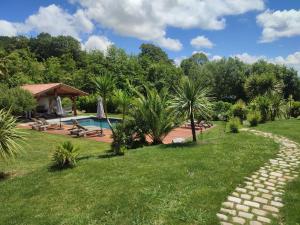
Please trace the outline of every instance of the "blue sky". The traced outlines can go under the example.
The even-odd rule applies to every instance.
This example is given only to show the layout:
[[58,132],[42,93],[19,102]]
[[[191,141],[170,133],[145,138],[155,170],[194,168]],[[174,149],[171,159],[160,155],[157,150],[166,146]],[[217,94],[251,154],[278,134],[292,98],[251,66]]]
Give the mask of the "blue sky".
[[281,1],[273,0],[186,0],[185,3],[167,0],[163,1],[155,0],[151,1],[139,0],[134,1],[126,0],[64,0],[60,1],[56,0],[1,0],[0,5],[0,35],[14,36],[19,34],[33,36],[40,32],[46,31],[54,35],[71,35],[78,39],[87,50],[96,49],[104,51],[106,47],[112,44],[124,49],[129,53],[138,53],[140,44],[147,42],[152,42],[162,47],[170,57],[179,61],[197,51],[205,51],[212,60],[220,57],[237,56],[246,62],[251,63],[261,58],[277,63],[283,63],[300,70],[300,1],[290,0]]

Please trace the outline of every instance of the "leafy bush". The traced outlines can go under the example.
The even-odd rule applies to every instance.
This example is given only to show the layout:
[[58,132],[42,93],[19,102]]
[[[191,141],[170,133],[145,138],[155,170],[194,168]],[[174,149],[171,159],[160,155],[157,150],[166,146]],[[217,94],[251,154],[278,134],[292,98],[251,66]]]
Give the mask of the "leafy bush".
[[77,158],[79,154],[79,148],[74,146],[70,141],[65,141],[67,142],[64,142],[58,146],[53,154],[53,158],[54,166],[58,168],[74,167],[76,164]]
[[229,113],[230,115],[230,110],[232,106],[232,104],[227,102],[222,101],[218,101],[213,104],[213,112],[212,119],[215,120],[224,120],[224,118],[228,117]]
[[292,117],[296,118],[300,116],[300,102],[298,101],[293,101],[291,105],[290,113]]
[[63,98],[62,100],[62,104],[63,108],[68,108],[72,107],[72,100],[69,98]]
[[[96,113],[97,109],[98,97],[100,96],[96,94],[91,94],[91,95],[79,97],[77,101],[78,108],[81,110],[83,110],[88,113]],[[114,112],[116,111],[116,107],[114,103],[113,103],[111,99],[108,99],[108,112]]]
[[13,115],[18,116],[22,115],[25,111],[31,111],[36,108],[37,103],[35,99],[31,93],[18,87],[10,89],[3,87],[0,90],[1,93],[0,98],[0,108],[9,109]]
[[239,131],[239,129],[241,125],[240,118],[236,117],[234,117],[230,119],[228,123],[228,125],[230,132],[234,133],[238,133]]
[[250,126],[257,126],[261,119],[261,116],[259,111],[252,111],[248,113],[247,116],[247,120],[250,124]]
[[97,110],[97,95],[89,95],[87,96],[83,96],[78,98],[77,103],[79,109],[82,110],[83,110],[88,113],[95,113]]
[[247,111],[246,104],[241,100],[237,101],[231,108],[231,112],[233,117],[237,117],[239,118],[241,122],[246,119]]

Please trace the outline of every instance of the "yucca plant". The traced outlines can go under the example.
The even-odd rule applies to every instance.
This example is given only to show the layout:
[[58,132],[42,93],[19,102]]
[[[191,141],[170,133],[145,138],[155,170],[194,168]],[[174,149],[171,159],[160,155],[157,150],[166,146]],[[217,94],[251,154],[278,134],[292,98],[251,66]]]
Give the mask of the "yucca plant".
[[4,160],[7,160],[16,156],[22,149],[22,148],[19,142],[20,141],[24,140],[24,134],[16,128],[16,118],[11,115],[10,111],[6,111],[2,108],[0,111],[0,158]]
[[64,142],[58,146],[53,154],[53,158],[54,166],[58,167],[59,168],[73,167],[76,166],[77,156],[78,158],[79,152],[79,148],[74,146],[70,141],[65,141],[67,142]]
[[190,120],[192,131],[193,140],[195,143],[197,139],[196,137],[195,118],[195,114],[203,118],[209,119],[212,114],[212,104],[211,102],[212,98],[208,97],[209,91],[207,88],[203,88],[203,85],[198,81],[191,80],[190,78],[184,78],[179,87],[175,89],[176,91],[175,97],[172,100],[171,107],[176,113],[180,117],[184,117]]

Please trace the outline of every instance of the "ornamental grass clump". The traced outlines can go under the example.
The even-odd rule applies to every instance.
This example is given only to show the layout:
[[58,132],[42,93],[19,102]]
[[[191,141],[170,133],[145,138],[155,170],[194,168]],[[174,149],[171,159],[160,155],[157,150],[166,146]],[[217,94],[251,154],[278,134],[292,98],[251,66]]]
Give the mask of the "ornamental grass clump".
[[259,111],[252,111],[248,113],[247,116],[247,120],[249,123],[251,127],[257,126],[261,119],[261,116]]
[[232,133],[238,133],[239,131],[239,129],[241,126],[240,118],[238,117],[234,117],[230,119],[228,123],[229,131]]
[[77,160],[79,153],[79,148],[74,146],[70,141],[65,141],[67,142],[64,142],[58,146],[57,146],[55,151],[53,154],[52,158],[54,163],[53,166],[60,169],[77,166],[76,165]]

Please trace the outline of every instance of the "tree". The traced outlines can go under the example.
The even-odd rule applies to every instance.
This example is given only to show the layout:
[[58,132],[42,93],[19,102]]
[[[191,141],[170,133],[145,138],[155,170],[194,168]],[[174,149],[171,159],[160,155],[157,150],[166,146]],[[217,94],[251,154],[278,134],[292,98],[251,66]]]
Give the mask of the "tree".
[[156,89],[145,87],[145,95],[137,91],[138,98],[134,101],[133,108],[131,115],[137,127],[141,130],[144,135],[149,135],[153,141],[152,144],[161,144],[166,135],[176,126],[175,117],[170,107],[170,103],[168,100],[166,91],[163,91],[159,94]]
[[268,73],[264,73],[262,74],[258,74],[252,75],[246,80],[245,85],[245,90],[247,94],[250,98],[255,98],[255,97],[260,95],[264,95],[268,93],[273,92],[281,93],[283,85],[281,81],[277,80],[274,74]]
[[16,119],[11,115],[9,111],[6,111],[2,109],[0,111],[0,158],[4,160],[6,160],[12,157],[15,157],[20,150],[21,150],[21,147],[17,141],[24,140],[23,133],[20,132],[16,127]]
[[120,90],[116,90],[114,94],[113,99],[118,108],[118,110],[120,110],[122,114],[122,123],[124,126],[125,120],[125,115],[126,115],[131,104],[131,98],[126,92],[119,89]]
[[141,59],[145,58],[150,60],[152,64],[153,63],[157,63],[160,62],[167,63],[171,63],[171,61],[168,57],[168,56],[161,48],[156,46],[152,44],[142,44],[140,47],[141,53],[139,54],[139,58]]
[[200,116],[204,118],[210,118],[212,106],[211,99],[208,95],[208,89],[203,87],[199,81],[194,81],[188,78],[185,78],[180,85],[176,90],[176,94],[172,100],[172,107],[175,111],[177,115],[182,115],[186,118],[189,118],[192,130],[193,140],[195,143],[197,140],[196,136],[195,121],[195,115],[196,113]]
[[230,58],[226,59],[224,58],[217,61],[213,61],[205,64],[201,67],[203,71],[199,75],[208,87],[209,85],[212,93],[217,100],[227,101],[232,103],[237,101],[239,99],[245,100],[244,83],[245,83],[247,67],[245,64],[238,59],[234,58]]
[[112,95],[114,91],[115,87],[115,81],[111,75],[110,74],[106,74],[95,78],[94,83],[96,87],[96,89],[99,95],[101,95],[102,99],[103,99],[103,103],[105,116],[108,122],[111,129],[113,130],[110,122],[108,117],[107,104],[108,100]]
[[189,75],[193,74],[194,70],[199,70],[201,66],[210,61],[208,60],[207,56],[203,53],[195,53],[189,58],[182,60],[180,66],[182,69],[185,75],[189,76]]
[[10,109],[10,112],[14,115],[19,116],[28,111],[32,111],[36,106],[37,105],[36,100],[31,93],[18,87],[9,89],[7,87],[3,86],[1,88],[0,86],[0,91],[2,94],[0,96],[0,108],[8,110]]

